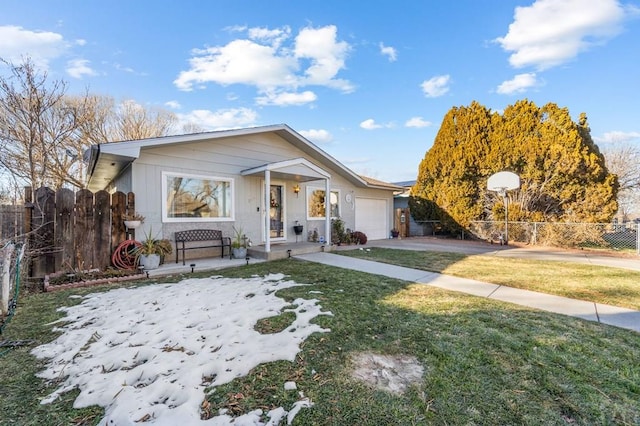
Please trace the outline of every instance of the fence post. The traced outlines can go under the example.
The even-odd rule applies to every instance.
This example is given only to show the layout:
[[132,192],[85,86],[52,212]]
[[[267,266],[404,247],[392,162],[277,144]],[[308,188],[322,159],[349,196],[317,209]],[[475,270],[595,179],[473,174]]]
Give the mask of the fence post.
[[0,314],[7,315],[9,310],[9,297],[11,289],[11,276],[10,272],[11,268],[11,260],[14,249],[14,244],[8,244],[0,250],[3,256],[2,263],[2,269],[1,267],[2,275],[0,285],[1,289],[0,300]]

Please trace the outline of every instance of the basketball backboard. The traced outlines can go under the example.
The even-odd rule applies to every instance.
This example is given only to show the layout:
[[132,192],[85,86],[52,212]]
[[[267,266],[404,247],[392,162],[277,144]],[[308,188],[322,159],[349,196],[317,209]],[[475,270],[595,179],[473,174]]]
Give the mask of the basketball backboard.
[[520,186],[520,179],[518,175],[512,172],[506,171],[502,171],[494,174],[490,176],[487,182],[487,189],[491,191],[502,192],[510,190],[518,189]]

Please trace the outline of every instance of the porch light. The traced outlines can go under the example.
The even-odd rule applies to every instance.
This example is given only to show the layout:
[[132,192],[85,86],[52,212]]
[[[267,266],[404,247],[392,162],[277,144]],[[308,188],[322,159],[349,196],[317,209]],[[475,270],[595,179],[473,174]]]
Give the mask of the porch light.
[[296,195],[297,197],[300,191],[300,186],[297,184],[296,183],[293,187],[293,191]]

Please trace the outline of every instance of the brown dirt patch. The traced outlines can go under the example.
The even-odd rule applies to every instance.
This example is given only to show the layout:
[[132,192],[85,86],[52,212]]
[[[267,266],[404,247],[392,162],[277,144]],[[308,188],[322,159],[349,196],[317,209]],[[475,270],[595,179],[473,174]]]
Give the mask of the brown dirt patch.
[[424,369],[415,357],[403,355],[385,355],[370,353],[358,353],[351,358],[354,365],[352,376],[378,389],[384,390],[396,394],[403,394],[407,389],[413,385],[421,385]]

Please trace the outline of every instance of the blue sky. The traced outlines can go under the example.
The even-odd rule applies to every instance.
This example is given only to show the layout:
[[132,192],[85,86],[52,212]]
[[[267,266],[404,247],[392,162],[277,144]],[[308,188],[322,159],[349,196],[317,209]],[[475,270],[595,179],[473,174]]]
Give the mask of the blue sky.
[[70,94],[92,92],[174,111],[183,123],[192,122],[208,130],[286,123],[357,173],[392,182],[415,179],[420,161],[433,142],[442,119],[449,109],[476,101],[498,112],[525,97],[540,106],[550,101],[568,109],[575,121],[582,111],[588,115],[593,137],[600,146],[614,142],[640,143],[640,1],[590,0],[538,0],[378,1],[310,0],[124,1],[21,0],[0,2],[0,57],[17,63],[27,54],[52,78],[68,81]]

